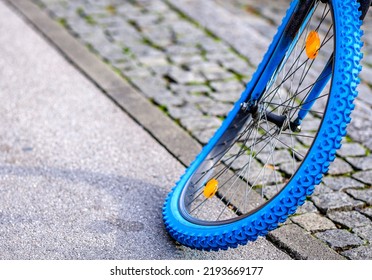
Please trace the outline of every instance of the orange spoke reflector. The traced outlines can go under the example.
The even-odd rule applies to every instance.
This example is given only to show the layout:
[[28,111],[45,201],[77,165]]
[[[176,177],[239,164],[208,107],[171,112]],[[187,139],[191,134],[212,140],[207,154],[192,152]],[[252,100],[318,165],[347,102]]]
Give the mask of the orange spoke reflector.
[[203,193],[206,198],[210,198],[214,196],[216,193],[218,189],[218,181],[215,179],[211,179],[206,185],[204,189]]
[[320,38],[318,32],[314,31],[310,31],[306,41],[306,53],[309,59],[314,59],[317,57],[321,44]]

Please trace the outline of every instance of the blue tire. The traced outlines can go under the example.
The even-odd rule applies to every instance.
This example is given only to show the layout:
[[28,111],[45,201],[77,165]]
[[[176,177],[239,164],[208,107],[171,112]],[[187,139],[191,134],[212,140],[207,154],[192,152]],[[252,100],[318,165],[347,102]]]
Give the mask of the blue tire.
[[[297,57],[294,48],[303,38],[295,36],[301,32],[305,33],[318,17],[316,9],[321,9],[324,4],[320,3],[308,9],[304,16],[294,22],[294,16],[308,0],[295,0],[291,4],[283,21],[264,58],[246,89],[218,130],[187,170],[166,199],[163,209],[163,217],[166,229],[175,240],[186,246],[202,250],[213,250],[226,249],[255,240],[260,236],[264,236],[283,222],[313,193],[315,185],[320,183],[323,175],[328,169],[336,154],[336,150],[340,148],[342,137],[346,135],[346,126],[351,121],[350,114],[354,107],[353,101],[357,94],[356,88],[359,82],[358,74],[362,68],[359,63],[362,56],[360,50],[362,45],[361,38],[359,5],[356,0],[329,0],[327,6],[329,10],[329,16],[323,11],[322,21],[331,21],[332,35],[327,42],[332,41],[332,49],[328,50],[333,56],[326,102],[324,102],[321,117],[316,112],[311,120],[320,120],[317,129],[313,133],[312,142],[308,146],[306,153],[300,160],[296,159],[297,165],[292,174],[288,175],[275,165],[268,165],[269,159],[260,165],[266,171],[269,167],[283,177],[280,189],[269,198],[262,191],[268,181],[259,184],[246,179],[245,184],[253,189],[260,185],[255,191],[262,190],[260,196],[267,199],[257,207],[246,210],[227,199],[227,194],[212,193],[213,199],[217,199],[236,216],[223,218],[221,214],[213,220],[208,220],[216,208],[190,209],[188,205],[199,198],[191,189],[200,190],[199,196],[203,197],[202,207],[209,202],[205,191],[213,173],[212,168],[224,162],[220,170],[229,171],[236,164],[220,158],[231,150],[232,144],[225,149],[219,147],[231,139],[236,144],[240,138],[231,134],[242,135],[244,127],[236,128],[237,124],[242,123],[243,104],[252,108],[264,100],[264,96],[276,78],[281,75],[289,56]],[[264,121],[274,127],[281,125],[279,131],[281,137],[285,129],[290,129],[285,117],[271,117],[268,108],[274,108],[272,99],[265,109],[260,109],[261,115],[256,123]],[[312,90],[322,79],[318,77],[305,97],[299,101],[304,114],[300,115],[313,114],[317,105],[312,105],[323,95]],[[249,111],[243,123],[253,122],[258,109]],[[289,152],[295,161],[295,154],[289,150],[280,150],[281,154]],[[257,153],[248,150],[246,157],[250,154],[257,160]],[[307,40],[303,40],[307,52],[311,47]],[[306,101],[309,95],[316,95],[313,102]],[[291,68],[301,65],[300,61],[294,61]],[[312,67],[313,60],[309,60],[304,67]],[[301,139],[295,133],[290,132],[291,137]],[[193,211],[201,212],[200,217],[194,216]],[[296,25],[297,34],[293,33],[292,25]],[[271,153],[278,151],[276,146],[272,146]],[[217,158],[215,163],[210,164],[211,158]],[[304,109],[310,102],[313,107]],[[284,87],[284,93],[292,90]],[[239,179],[244,181],[245,177],[238,175]],[[296,108],[287,104],[285,108]],[[233,161],[243,153],[239,152]],[[299,80],[302,85],[303,73]],[[294,76],[290,67],[289,74]],[[297,125],[302,121],[297,118]],[[247,168],[247,163],[240,168]],[[283,77],[285,82],[290,78]],[[322,41],[321,46],[326,45]],[[275,181],[276,190],[278,185]]]

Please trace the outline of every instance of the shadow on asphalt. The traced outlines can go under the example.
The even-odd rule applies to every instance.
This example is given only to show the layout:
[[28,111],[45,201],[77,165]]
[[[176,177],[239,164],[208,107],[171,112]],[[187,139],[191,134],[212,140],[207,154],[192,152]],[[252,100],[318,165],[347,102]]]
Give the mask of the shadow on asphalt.
[[[15,200],[11,211],[3,208],[0,218],[3,228],[12,223],[12,229],[22,230],[24,223],[30,224],[25,228],[31,229],[29,236],[41,234],[35,227],[35,221],[41,221],[46,228],[62,230],[62,232],[52,232],[48,238],[54,238],[61,246],[58,250],[62,258],[103,259],[156,259],[179,258],[178,247],[166,233],[163,224],[161,210],[167,192],[161,187],[137,180],[113,174],[105,174],[78,169],[72,170],[58,168],[38,167],[0,166],[0,176],[14,182],[14,189],[4,188],[8,195],[3,195],[0,201],[5,197],[14,196],[19,201],[38,202],[37,205],[19,205]],[[34,253],[21,252],[13,257],[32,259],[36,257],[49,258],[47,251],[54,250],[58,247],[40,246],[40,252]],[[74,236],[74,242],[65,242],[59,237],[67,235]],[[23,217],[17,213],[22,213],[22,208],[27,214]],[[59,213],[59,209],[69,209],[64,213]],[[83,242],[85,246],[71,246]],[[54,201],[48,200],[50,196],[55,197]],[[38,185],[33,184],[36,178]],[[87,243],[87,237],[92,241]],[[6,245],[2,242],[1,248]]]

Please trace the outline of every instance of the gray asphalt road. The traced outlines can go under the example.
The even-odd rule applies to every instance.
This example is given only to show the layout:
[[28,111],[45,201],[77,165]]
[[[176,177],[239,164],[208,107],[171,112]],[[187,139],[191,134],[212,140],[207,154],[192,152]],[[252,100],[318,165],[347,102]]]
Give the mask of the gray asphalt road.
[[177,245],[166,235],[161,218],[161,207],[166,194],[183,171],[183,167],[161,146],[107,98],[22,19],[0,1],[0,210],[0,259],[248,259],[289,259],[288,255],[280,251],[264,238],[247,246],[226,252],[210,253],[194,251]]

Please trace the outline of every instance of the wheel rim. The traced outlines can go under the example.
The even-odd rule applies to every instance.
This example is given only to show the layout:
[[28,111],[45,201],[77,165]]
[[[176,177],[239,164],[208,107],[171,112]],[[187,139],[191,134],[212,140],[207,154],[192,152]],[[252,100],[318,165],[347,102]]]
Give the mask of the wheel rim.
[[[311,147],[321,124],[322,117],[326,110],[330,88],[329,84],[317,98],[315,103],[304,121],[302,133],[294,132],[284,124],[280,127],[270,120],[270,113],[280,116],[286,116],[284,123],[288,123],[296,118],[300,109],[299,105],[308,102],[307,98],[314,87],[314,81],[319,82],[319,74],[325,66],[327,60],[332,54],[334,48],[332,10],[330,6],[319,2],[315,4],[314,10],[307,23],[303,25],[302,33],[286,58],[278,65],[267,86],[256,105],[254,112],[244,113],[241,109],[238,114],[217,143],[190,178],[182,192],[179,203],[180,212],[186,220],[197,224],[218,225],[241,219],[257,211],[277,195],[289,184],[301,165]],[[320,48],[315,58],[309,58],[308,50],[306,42],[312,30],[320,35]],[[205,198],[205,189],[212,180],[217,180],[219,189],[209,198]],[[239,137],[234,136],[239,130]]]

